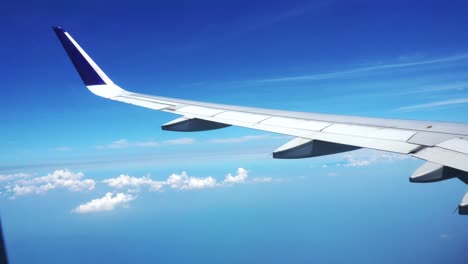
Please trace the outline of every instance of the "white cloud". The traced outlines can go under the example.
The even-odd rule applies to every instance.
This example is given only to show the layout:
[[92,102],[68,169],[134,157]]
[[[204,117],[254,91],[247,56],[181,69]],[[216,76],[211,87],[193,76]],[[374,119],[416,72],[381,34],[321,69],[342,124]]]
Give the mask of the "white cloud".
[[339,163],[335,165],[339,167],[341,166],[348,167],[365,167],[370,166],[377,163],[392,162],[403,160],[411,159],[411,157],[406,155],[391,153],[387,153],[379,151],[371,150],[361,150],[363,151],[358,151],[344,155],[343,158],[345,161],[344,165]]
[[362,167],[371,165],[372,161],[373,160],[360,159],[353,157],[355,156],[350,155],[346,155],[345,157],[346,163],[343,165],[346,167]]
[[271,136],[267,134],[265,135],[250,135],[238,137],[230,138],[226,138],[212,139],[208,142],[218,144],[237,143],[240,143],[252,141],[257,140],[267,139]]
[[223,183],[228,184],[244,183],[246,180],[248,176],[248,171],[242,168],[238,168],[236,175],[234,176],[229,173],[230,174],[226,175],[224,180]]
[[174,189],[186,190],[195,189],[210,188],[217,187],[221,187],[225,185],[229,185],[241,183],[245,183],[248,176],[248,171],[243,168],[238,168],[235,176],[231,174],[232,173],[227,174],[222,182],[218,183],[217,180],[212,177],[194,177],[188,176],[186,172],[182,172],[181,174],[174,174],[170,175],[166,181],[167,185]]
[[121,139],[114,141],[107,145],[100,145],[96,147],[99,149],[117,149],[126,148],[130,145],[126,139]]
[[255,183],[268,183],[273,181],[273,178],[271,177],[256,177],[255,179],[254,177],[252,181]]
[[84,175],[82,172],[74,173],[68,170],[55,170],[54,172],[44,176],[17,180],[7,185],[5,189],[10,194],[12,199],[18,196],[33,194],[44,194],[53,189],[66,189],[74,192],[92,190],[95,188],[95,181],[91,179],[82,179]]
[[192,138],[177,138],[179,139],[174,139],[163,141],[164,144],[173,145],[184,145],[191,144],[195,143],[195,140]]
[[[165,181],[156,181],[147,176],[139,178],[123,174],[118,177],[102,180],[109,186],[117,189],[130,188],[129,191],[133,193],[140,191],[142,187],[148,187],[150,191],[163,191],[165,186],[172,189],[183,190],[189,190],[198,189],[219,187],[241,183],[247,183],[248,171],[243,168],[238,168],[235,175],[227,174],[223,180],[224,181],[219,182],[214,178],[210,176],[206,177],[197,177],[189,176],[184,170],[181,174],[174,173],[169,176]],[[257,178],[252,180],[255,182],[271,182],[272,178]]]
[[112,187],[120,189],[125,187],[129,187],[137,189],[132,191],[139,191],[142,186],[148,186],[149,190],[152,191],[157,191],[161,190],[161,189],[164,184],[164,182],[155,181],[151,179],[148,177],[141,177],[139,178],[131,176],[124,174],[123,174],[116,178],[109,178],[102,181],[111,187]]
[[[135,177],[125,174],[119,175],[118,177],[105,179],[102,182],[115,189],[126,189],[126,192],[107,193],[104,197],[93,200],[78,206],[71,211],[74,213],[88,213],[114,210],[117,206],[125,206],[137,197],[132,194],[139,192],[144,188],[150,191],[163,191],[164,188],[179,190],[189,190],[229,186],[241,183],[268,183],[273,181],[272,177],[254,178],[248,182],[248,171],[243,168],[238,168],[235,175],[228,173],[221,182],[211,176],[205,177],[196,177],[190,176],[184,171],[179,174],[173,173],[166,179],[162,181],[157,181],[152,179],[148,176],[140,177]],[[4,189],[7,193],[1,192],[0,193],[9,196],[12,200],[20,196],[38,194],[44,194],[55,189],[62,189],[74,192],[85,191],[89,191],[95,189],[96,182],[92,179],[85,179],[82,172],[75,173],[68,170],[57,170],[45,176],[34,177],[30,174],[20,173],[4,175],[0,175],[0,181],[8,181]]]
[[166,181],[166,185],[167,183],[171,188],[176,189],[187,190],[194,189],[211,188],[216,186],[217,184],[216,179],[209,177],[200,178],[196,177],[190,177],[185,173],[187,172],[183,172],[180,174],[174,174],[170,175]]
[[119,189],[124,188],[134,188],[129,190],[131,192],[136,192],[140,191],[141,187],[147,186],[150,191],[162,191],[164,186],[168,186],[169,188],[183,190],[198,189],[216,187],[218,182],[212,177],[196,177],[188,176],[184,170],[181,174],[172,173],[166,180],[162,181],[156,181],[148,177],[149,176],[139,178],[127,175],[121,175],[115,178],[111,178],[103,180],[108,186]]
[[405,112],[417,110],[434,108],[443,106],[454,105],[463,104],[468,103],[468,98],[459,98],[457,99],[445,100],[441,101],[437,101],[423,104],[419,104],[401,107],[396,110],[401,111],[407,111]]
[[77,206],[72,212],[81,214],[101,212],[114,210],[116,207],[121,206],[126,207],[130,201],[134,200],[136,197],[130,194],[118,193],[114,196],[114,194],[108,191],[104,197],[96,199],[81,205]]
[[14,174],[0,174],[0,182],[5,181],[10,181],[19,179],[23,178],[27,178],[31,176],[31,174],[23,173],[16,173]]

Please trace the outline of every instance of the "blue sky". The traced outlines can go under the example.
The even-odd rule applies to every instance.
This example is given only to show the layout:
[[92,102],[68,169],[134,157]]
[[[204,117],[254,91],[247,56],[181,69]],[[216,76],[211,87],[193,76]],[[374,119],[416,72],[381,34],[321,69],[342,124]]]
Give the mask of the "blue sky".
[[394,154],[363,150],[313,159],[293,160],[272,160],[270,153],[290,138],[284,136],[236,128],[197,133],[173,133],[160,130],[160,125],[174,119],[172,115],[110,101],[94,96],[85,88],[50,27],[58,24],[67,30],[115,82],[129,91],[194,100],[300,111],[413,119],[468,122],[468,36],[466,32],[468,5],[463,1],[321,1],[138,1],[126,2],[6,1],[0,11],[0,29],[2,36],[0,75],[2,83],[0,102],[0,207],[11,263],[99,263],[103,262],[222,263],[338,263],[349,262],[372,263],[420,262],[431,263],[463,263],[467,258],[468,229],[465,218],[451,214],[468,188],[457,179],[433,184],[410,184],[407,177],[423,162]]

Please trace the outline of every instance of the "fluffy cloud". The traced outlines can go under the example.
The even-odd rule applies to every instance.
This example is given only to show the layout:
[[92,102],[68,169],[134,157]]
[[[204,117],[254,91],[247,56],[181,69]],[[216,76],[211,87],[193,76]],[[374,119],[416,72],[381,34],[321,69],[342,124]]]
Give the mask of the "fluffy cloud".
[[54,172],[44,176],[24,179],[20,179],[6,185],[5,190],[11,195],[10,198],[14,199],[15,197],[24,195],[35,194],[43,194],[54,189],[65,189],[76,192],[80,191],[93,190],[95,187],[95,181],[91,179],[83,179],[84,175],[82,172],[74,173],[68,170],[55,170]]
[[141,187],[146,186],[148,187],[150,191],[159,191],[162,187],[164,183],[164,182],[155,181],[151,179],[148,177],[143,177],[139,178],[123,174],[116,178],[109,178],[102,181],[111,187],[118,188],[130,187],[135,189],[132,191],[138,191]]
[[[114,210],[117,206],[127,206],[129,202],[135,199],[136,197],[129,193],[140,191],[142,187],[148,187],[150,191],[160,191],[165,186],[172,189],[179,190],[188,190],[219,187],[227,185],[231,185],[239,183],[244,183],[248,177],[248,171],[240,167],[235,174],[237,175],[227,174],[224,179],[219,184],[216,179],[212,177],[196,177],[188,176],[186,172],[178,174],[173,173],[164,181],[156,181],[147,176],[139,178],[123,174],[115,178],[111,178],[101,181],[109,186],[117,189],[130,188],[126,193],[117,193],[114,197],[113,193],[109,192],[103,197],[78,206],[72,212],[81,214],[88,213],[108,211]],[[271,182],[273,178],[255,178],[252,182]]]
[[217,181],[212,177],[196,177],[188,176],[186,172],[182,172],[181,174],[171,174],[166,180],[162,181],[156,181],[148,177],[140,177],[140,178],[127,175],[121,175],[115,178],[111,178],[103,180],[108,186],[119,189],[124,188],[134,188],[129,190],[132,192],[136,192],[140,191],[142,187],[148,187],[150,191],[161,191],[164,185],[170,187],[168,188],[183,190],[197,189],[208,188],[217,186]]
[[167,183],[171,188],[175,189],[186,190],[194,189],[211,188],[216,186],[217,182],[214,178],[210,177],[205,177],[201,178],[197,177],[191,177],[186,174],[186,172],[182,172],[181,174],[174,174],[170,175],[166,181],[166,185]]
[[248,171],[242,168],[239,168],[237,171],[236,175],[234,176],[229,173],[225,178],[223,182],[223,183],[227,184],[244,183],[248,176]]
[[[179,190],[187,190],[209,188],[219,187],[247,182],[248,175],[248,171],[243,168],[238,168],[236,174],[232,175],[231,173],[227,174],[223,180],[219,182],[214,178],[210,176],[206,177],[197,177],[189,176],[184,170],[181,174],[174,173],[169,176],[165,181],[156,181],[148,177],[140,177],[140,178],[127,175],[121,175],[115,178],[109,178],[102,181],[109,186],[117,189],[126,188],[131,188],[129,192],[137,192],[141,190],[141,187],[147,186],[150,191],[162,191],[166,185],[169,188]],[[263,182],[271,182],[273,178],[256,178],[251,181],[256,183]]]
[[[104,197],[92,200],[76,207],[72,212],[81,214],[94,212],[111,211],[118,207],[126,207],[128,203],[136,198],[133,193],[146,189],[150,191],[163,191],[164,188],[176,190],[189,190],[230,186],[242,183],[265,183],[274,181],[271,177],[255,178],[249,181],[248,171],[243,168],[238,168],[234,175],[229,173],[220,181],[210,176],[206,177],[196,177],[190,176],[185,172],[178,174],[174,173],[169,176],[163,181],[157,181],[152,179],[148,176],[140,177],[135,177],[125,174],[119,175],[118,177],[105,179],[102,182],[115,189],[127,189],[123,192],[107,192]],[[4,175],[0,175],[0,182],[5,182],[1,193],[13,199],[19,196],[38,194],[44,194],[52,190],[57,189],[69,190],[73,192],[88,191],[95,189],[96,183],[93,179],[85,179],[82,172],[75,173],[68,170],[57,170],[44,176],[34,177],[30,174],[20,173]]]
[[117,193],[114,197],[114,193],[108,192],[104,197],[92,200],[84,204],[78,206],[71,212],[81,214],[100,212],[107,211],[111,211],[120,206],[127,207],[129,202],[135,199],[134,195],[122,193]]
[[17,173],[13,174],[0,174],[0,182],[10,181],[19,179],[23,178],[27,178],[31,176],[30,174],[22,173]]

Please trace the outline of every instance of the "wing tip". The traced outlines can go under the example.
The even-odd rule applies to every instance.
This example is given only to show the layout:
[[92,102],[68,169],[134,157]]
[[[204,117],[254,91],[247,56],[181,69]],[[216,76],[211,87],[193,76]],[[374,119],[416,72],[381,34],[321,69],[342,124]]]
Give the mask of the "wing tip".
[[64,33],[66,32],[62,27],[58,26],[51,26],[53,30],[56,34]]
[[71,60],[79,74],[81,78],[86,86],[95,85],[102,85],[111,84],[112,82],[77,43],[73,39],[64,29],[58,26],[52,26],[52,30],[53,29],[66,52],[68,56]]

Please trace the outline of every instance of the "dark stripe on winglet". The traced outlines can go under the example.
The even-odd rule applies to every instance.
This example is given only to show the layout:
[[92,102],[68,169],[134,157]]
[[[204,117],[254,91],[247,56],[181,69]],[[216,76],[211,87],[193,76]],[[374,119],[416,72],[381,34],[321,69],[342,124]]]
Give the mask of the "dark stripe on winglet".
[[53,31],[54,30],[61,43],[68,55],[83,81],[86,86],[95,85],[101,85],[106,84],[104,81],[83,56],[76,47],[65,34],[65,32],[62,28],[58,27],[53,27]]

